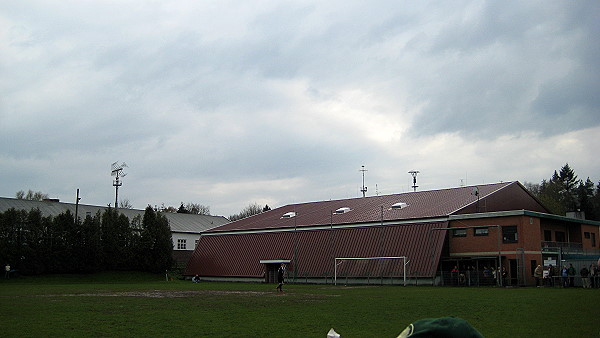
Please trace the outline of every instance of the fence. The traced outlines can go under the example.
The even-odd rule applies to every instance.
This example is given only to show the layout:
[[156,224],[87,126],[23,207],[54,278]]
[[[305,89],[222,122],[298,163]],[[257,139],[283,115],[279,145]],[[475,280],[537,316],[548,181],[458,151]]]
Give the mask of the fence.
[[[487,286],[517,286],[515,279],[511,279],[506,276],[500,280],[495,276],[493,271],[486,272],[479,270],[470,270],[454,272],[445,270],[438,272],[437,276],[440,280],[441,286],[457,286],[464,287]],[[582,287],[584,283],[581,275],[577,274],[573,276],[564,277],[556,275],[551,278],[540,278],[540,287],[554,287],[558,288],[571,287]],[[600,288],[600,275],[589,277],[590,288]]]

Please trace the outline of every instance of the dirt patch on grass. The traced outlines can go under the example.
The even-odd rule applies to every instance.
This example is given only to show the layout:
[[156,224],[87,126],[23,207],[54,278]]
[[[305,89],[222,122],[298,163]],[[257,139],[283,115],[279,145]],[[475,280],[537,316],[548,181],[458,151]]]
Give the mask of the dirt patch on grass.
[[118,292],[96,293],[68,294],[39,295],[41,297],[129,297],[152,298],[188,298],[205,296],[210,295],[224,296],[228,295],[245,296],[258,296],[277,295],[275,293],[252,291],[223,291],[209,290],[187,291],[159,290],[152,290],[150,291],[128,291]]

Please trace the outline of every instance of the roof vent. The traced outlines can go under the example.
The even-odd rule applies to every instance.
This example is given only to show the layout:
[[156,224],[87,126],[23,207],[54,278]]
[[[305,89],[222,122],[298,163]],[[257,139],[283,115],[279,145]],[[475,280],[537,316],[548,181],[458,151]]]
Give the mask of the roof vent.
[[342,207],[338,209],[333,213],[338,214],[343,214],[348,212],[352,210],[348,207]]
[[404,202],[400,202],[393,204],[391,207],[391,209],[403,209],[409,206],[408,205],[408,204]]
[[284,214],[281,218],[291,218],[296,216],[296,213],[292,211],[293,212],[288,212]]

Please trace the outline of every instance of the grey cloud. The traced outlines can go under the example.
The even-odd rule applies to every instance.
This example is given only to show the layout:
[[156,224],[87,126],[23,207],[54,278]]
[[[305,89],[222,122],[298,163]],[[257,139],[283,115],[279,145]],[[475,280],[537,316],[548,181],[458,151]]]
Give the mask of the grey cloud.
[[[0,37],[0,47],[6,47],[0,57],[0,150],[2,181],[19,182],[0,192],[9,196],[30,183],[71,192],[74,182],[65,183],[43,169],[50,166],[78,172],[77,181],[87,181],[88,197],[98,185],[97,197],[110,194],[110,177],[106,177],[109,164],[118,159],[132,164],[128,190],[139,200],[151,195],[197,196],[197,191],[165,191],[166,187],[134,187],[135,182],[154,182],[171,179],[185,189],[186,182],[247,182],[299,178],[305,185],[284,196],[268,196],[274,200],[328,198],[348,189],[352,198],[361,179],[357,170],[364,163],[381,184],[397,187],[397,177],[376,176],[378,172],[399,172],[408,179],[407,170],[413,169],[421,158],[439,158],[435,147],[425,145],[430,153],[416,155],[403,147],[418,147],[420,142],[433,142],[440,133],[455,133],[468,140],[495,140],[501,135],[531,132],[544,137],[598,125],[599,54],[598,2],[559,3],[537,2],[487,2],[417,3],[408,1],[283,3],[279,2],[232,6],[215,3],[173,2],[165,5],[132,1],[120,3],[42,3],[25,1],[0,5],[0,28],[9,27],[10,41]],[[372,139],[380,125],[367,120],[372,116],[399,126],[398,136]],[[342,128],[323,126],[317,115],[339,119],[346,109],[353,122]],[[250,197],[229,195],[221,197],[229,205]],[[459,163],[447,172],[464,172]],[[161,196],[143,202],[160,203]]]

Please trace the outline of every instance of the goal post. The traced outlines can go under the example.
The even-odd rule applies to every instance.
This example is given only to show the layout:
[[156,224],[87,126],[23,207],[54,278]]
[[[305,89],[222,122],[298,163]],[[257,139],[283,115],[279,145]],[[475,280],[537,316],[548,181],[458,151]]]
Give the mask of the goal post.
[[338,277],[354,278],[358,279],[371,278],[385,278],[402,278],[404,287],[406,284],[406,268],[409,261],[406,256],[400,256],[396,257],[335,257],[334,268],[334,283],[336,286]]

